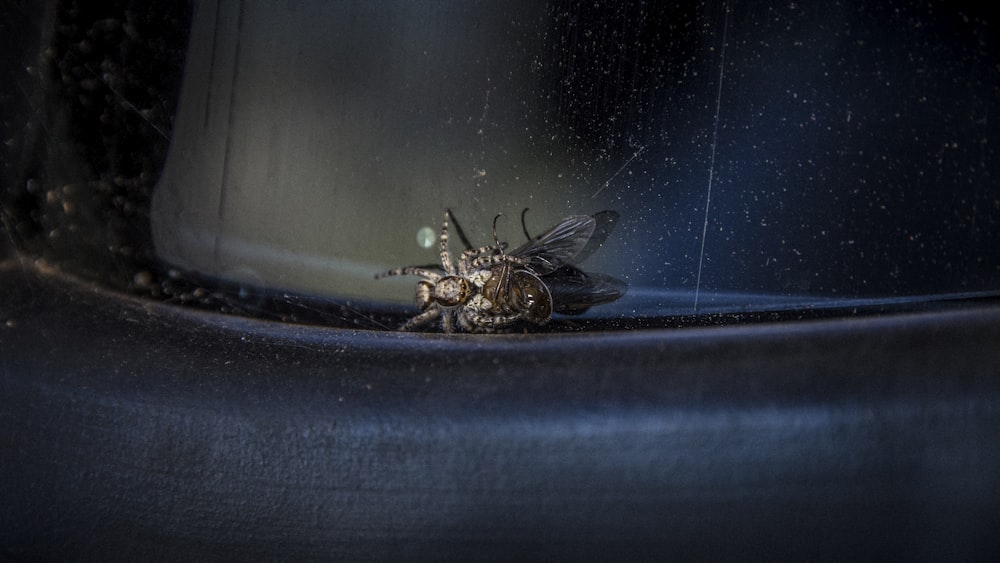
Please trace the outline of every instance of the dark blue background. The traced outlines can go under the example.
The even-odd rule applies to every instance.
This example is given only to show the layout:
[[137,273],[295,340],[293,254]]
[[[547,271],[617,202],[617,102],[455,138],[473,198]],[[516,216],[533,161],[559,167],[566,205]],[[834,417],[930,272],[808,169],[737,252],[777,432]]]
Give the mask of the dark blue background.
[[[550,77],[548,119],[579,134],[578,153],[604,153],[607,159],[591,173],[597,187],[638,151],[640,155],[609,182],[600,194],[624,215],[617,250],[623,261],[617,265],[637,289],[694,291],[698,278],[703,228],[706,232],[700,290],[838,297],[880,297],[987,291],[1000,289],[1000,253],[995,242],[1000,216],[996,118],[1000,96],[996,33],[975,7],[933,2],[727,3],[713,2],[693,8],[660,5],[596,6],[571,3],[554,7],[551,57],[561,65]],[[711,170],[711,200],[705,224]]]

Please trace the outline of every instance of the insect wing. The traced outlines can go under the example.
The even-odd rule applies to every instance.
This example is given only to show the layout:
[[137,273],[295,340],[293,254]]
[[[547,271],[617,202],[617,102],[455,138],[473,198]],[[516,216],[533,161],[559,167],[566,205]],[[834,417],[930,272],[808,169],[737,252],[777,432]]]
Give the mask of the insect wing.
[[578,264],[583,262],[596,251],[601,248],[617,224],[620,214],[610,210],[605,210],[597,213],[592,216],[595,221],[595,228],[590,238],[583,248],[577,253],[573,259],[573,263]]
[[625,281],[603,274],[585,272],[573,266],[564,265],[542,279],[547,286],[551,294],[554,312],[564,314],[581,314],[593,306],[608,303],[618,299],[627,292],[628,285]]
[[545,275],[554,271],[574,258],[587,244],[594,232],[596,221],[593,217],[584,215],[566,217],[559,223],[510,253],[515,256],[528,259],[527,267],[539,275]]

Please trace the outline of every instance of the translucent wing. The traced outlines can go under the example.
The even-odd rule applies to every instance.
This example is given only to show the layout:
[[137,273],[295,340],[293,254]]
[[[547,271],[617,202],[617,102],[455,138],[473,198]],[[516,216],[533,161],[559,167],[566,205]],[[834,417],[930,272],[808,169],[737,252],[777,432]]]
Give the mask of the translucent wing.
[[592,306],[612,302],[624,295],[629,285],[625,281],[603,274],[585,272],[573,266],[565,265],[542,278],[550,291],[553,304],[553,311],[562,314],[581,314]]
[[605,210],[594,214],[595,228],[590,238],[586,244],[573,259],[573,263],[578,264],[584,261],[597,250],[601,248],[603,244],[617,224],[619,217],[617,212],[609,210]]
[[529,260],[525,266],[539,275],[546,275],[572,260],[587,244],[594,232],[597,222],[592,216],[578,215],[567,217],[554,226],[510,253],[512,255]]

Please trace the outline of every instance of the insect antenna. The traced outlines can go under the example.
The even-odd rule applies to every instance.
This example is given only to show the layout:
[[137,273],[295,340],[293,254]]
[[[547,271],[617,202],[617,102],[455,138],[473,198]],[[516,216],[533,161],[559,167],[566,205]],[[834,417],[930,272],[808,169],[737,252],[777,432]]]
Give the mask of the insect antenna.
[[530,235],[526,226],[526,220],[525,222],[526,213],[530,210],[526,206],[523,210],[521,214],[521,220],[523,233],[525,236],[526,240],[532,240],[532,237]]
[[497,230],[497,221],[502,215],[502,213],[498,213],[495,217],[493,221],[493,237],[497,248],[500,255],[504,255],[504,244],[500,242],[498,237]]

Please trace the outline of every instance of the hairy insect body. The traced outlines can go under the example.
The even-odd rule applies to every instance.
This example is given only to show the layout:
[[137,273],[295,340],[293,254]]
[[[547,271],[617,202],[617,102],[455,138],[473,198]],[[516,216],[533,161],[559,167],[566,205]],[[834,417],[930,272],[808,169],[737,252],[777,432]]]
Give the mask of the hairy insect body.
[[568,217],[507,255],[504,251],[505,245],[497,239],[494,219],[494,245],[466,249],[454,263],[448,249],[448,231],[450,211],[446,210],[439,241],[441,271],[436,267],[405,267],[377,274],[376,278],[399,275],[413,275],[421,277],[415,291],[415,301],[421,312],[402,325],[401,330],[418,330],[439,319],[444,332],[453,332],[458,329],[468,332],[496,332],[505,330],[520,322],[542,325],[550,320],[554,308],[561,311],[567,309],[567,304],[556,303],[545,279],[549,276],[562,287],[570,288],[565,294],[583,311],[589,306],[615,299],[624,293],[612,284],[603,283],[611,288],[606,297],[595,298],[597,286],[581,271],[583,283],[568,283],[576,280],[560,274],[562,266],[579,253],[589,241],[597,223],[594,217],[580,215]]
[[442,273],[435,269],[411,266],[392,270],[376,275],[376,279],[398,275],[415,275],[422,278],[417,284],[415,291],[415,303],[422,312],[405,323],[400,329],[405,331],[421,329],[439,318],[444,332],[454,332],[457,328],[469,332],[492,332],[508,327],[519,319],[518,315],[499,312],[494,303],[483,295],[483,289],[494,275],[494,267],[501,264],[519,265],[521,261],[516,257],[504,255],[501,244],[463,251],[457,262],[453,262],[448,247],[448,229],[450,214],[446,209],[440,237],[440,257]]
[[455,307],[464,304],[473,292],[473,283],[467,278],[457,275],[451,275],[443,277],[433,285],[433,299],[440,307]]

